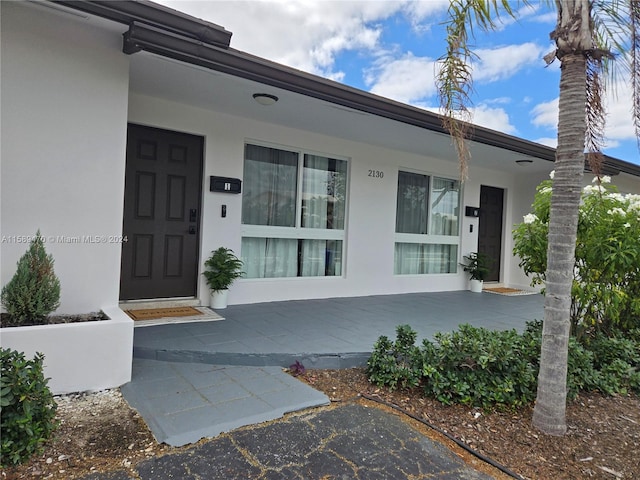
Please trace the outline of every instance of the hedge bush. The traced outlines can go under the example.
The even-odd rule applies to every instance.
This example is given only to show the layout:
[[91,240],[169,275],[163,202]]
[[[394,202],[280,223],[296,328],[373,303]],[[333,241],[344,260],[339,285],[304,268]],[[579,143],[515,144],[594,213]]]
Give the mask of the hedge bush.
[[[457,403],[486,408],[511,408],[532,402],[536,396],[542,328],[542,321],[528,322],[523,334],[514,330],[496,331],[464,325],[454,332],[435,334],[433,342],[425,339],[420,347],[415,345],[417,334],[407,325],[396,327],[397,339],[393,342],[383,335],[377,340],[367,366],[367,376],[372,383],[392,389],[421,386],[427,396],[435,398],[445,404]],[[581,391],[600,391],[606,394],[625,393],[630,390],[640,393],[640,342],[623,336],[609,338],[601,334],[582,343],[571,337],[569,343],[567,386],[569,398],[573,398]]]
[[26,360],[24,354],[14,350],[1,348],[0,353],[1,363],[0,386],[0,440],[1,446],[0,465],[4,466],[22,463],[41,451],[45,442],[49,439],[57,426],[55,415],[57,406],[43,373],[43,355],[38,352],[32,360]]

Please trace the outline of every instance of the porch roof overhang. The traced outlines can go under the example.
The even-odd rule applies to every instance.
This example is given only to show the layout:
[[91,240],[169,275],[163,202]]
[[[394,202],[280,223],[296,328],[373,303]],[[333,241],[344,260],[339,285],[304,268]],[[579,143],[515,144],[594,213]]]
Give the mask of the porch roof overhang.
[[[54,2],[71,8],[129,25],[129,29],[123,35],[123,52],[129,54],[145,51],[156,55],[224,74],[323,101],[338,107],[390,120],[438,134],[448,135],[442,124],[442,117],[435,113],[395,101],[324,78],[285,66],[229,47],[231,33],[219,26],[145,0],[125,1],[69,1],[59,0]],[[556,152],[554,148],[474,124],[470,140],[474,143],[511,152],[522,157],[554,162]],[[640,177],[640,166],[605,155],[602,173],[613,175],[623,173]]]
[[232,33],[226,30],[222,26],[196,18],[173,9],[146,0],[120,1],[108,0],[54,0],[54,3],[120,23],[126,25],[130,25],[134,22],[157,27],[169,32],[184,36],[206,44],[223,48],[229,48]]

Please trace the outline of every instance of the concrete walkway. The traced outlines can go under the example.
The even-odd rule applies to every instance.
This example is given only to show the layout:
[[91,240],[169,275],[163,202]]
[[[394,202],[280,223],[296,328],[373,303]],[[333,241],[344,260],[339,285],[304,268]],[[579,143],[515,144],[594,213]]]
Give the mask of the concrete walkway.
[[135,329],[133,379],[121,389],[127,401],[140,412],[158,441],[174,445],[183,445],[242,426],[279,418],[284,413],[329,403],[327,397],[281,371],[298,360],[307,368],[342,368],[365,365],[374,343],[381,334],[394,339],[396,325],[409,324],[418,332],[418,339],[431,338],[437,331],[452,331],[462,322],[491,329],[523,329],[526,321],[543,318],[543,297],[539,295],[508,296],[486,293],[446,292],[285,302],[232,306],[224,311],[225,320],[208,323],[179,323]]
[[286,413],[329,404],[329,398],[286,373],[279,367],[266,367],[226,366],[188,363],[175,363],[134,358],[133,380],[120,389],[129,404],[140,413],[158,441],[177,446],[193,443],[204,437],[213,437],[245,425],[260,423],[282,417]]

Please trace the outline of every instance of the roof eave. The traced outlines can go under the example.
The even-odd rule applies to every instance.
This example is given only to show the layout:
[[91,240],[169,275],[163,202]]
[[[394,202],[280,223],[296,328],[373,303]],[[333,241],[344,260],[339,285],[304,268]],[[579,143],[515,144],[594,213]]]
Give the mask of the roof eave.
[[[448,134],[442,124],[442,117],[435,113],[395,101],[230,48],[229,44],[231,33],[219,26],[145,0],[117,1],[101,1],[55,0],[67,6],[127,24],[131,27],[124,35],[123,51],[129,54],[143,50],[163,56],[322,100],[338,105],[443,134]],[[555,148],[533,142],[484,127],[473,125],[470,140],[554,163],[556,154]],[[614,174],[621,172],[640,177],[640,166],[605,155],[604,160],[604,170]],[[219,41],[210,41],[214,36]]]
[[222,26],[196,18],[173,9],[145,0],[131,0],[127,1],[119,0],[50,0],[54,3],[58,4],[127,25],[137,22],[150,25],[191,38],[212,45],[222,48],[229,48],[232,33],[226,30]]

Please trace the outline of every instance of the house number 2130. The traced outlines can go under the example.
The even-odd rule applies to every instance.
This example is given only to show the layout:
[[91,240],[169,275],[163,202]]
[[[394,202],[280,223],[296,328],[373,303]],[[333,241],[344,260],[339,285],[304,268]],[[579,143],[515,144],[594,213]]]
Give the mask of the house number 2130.
[[368,177],[376,178],[380,178],[380,179],[384,177],[384,172],[382,171],[369,169],[368,172]]

